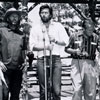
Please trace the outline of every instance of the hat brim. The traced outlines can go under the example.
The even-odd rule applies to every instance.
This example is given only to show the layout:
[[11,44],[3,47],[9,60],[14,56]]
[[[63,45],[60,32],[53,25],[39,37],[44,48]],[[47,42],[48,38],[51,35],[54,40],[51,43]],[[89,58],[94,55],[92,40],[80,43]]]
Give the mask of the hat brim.
[[6,13],[4,17],[4,21],[7,21],[7,19],[11,14],[16,13],[20,18],[21,14],[21,11],[10,11]]

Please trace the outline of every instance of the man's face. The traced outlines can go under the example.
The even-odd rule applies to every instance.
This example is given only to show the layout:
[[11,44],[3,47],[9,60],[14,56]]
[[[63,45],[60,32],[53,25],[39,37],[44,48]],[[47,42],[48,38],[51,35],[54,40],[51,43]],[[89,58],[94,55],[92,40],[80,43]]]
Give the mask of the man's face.
[[19,19],[19,15],[15,13],[13,13],[9,16],[10,24],[11,22],[13,26],[14,25],[18,24]]
[[45,23],[49,22],[51,18],[51,16],[48,8],[46,8],[42,10],[40,14],[41,20]]

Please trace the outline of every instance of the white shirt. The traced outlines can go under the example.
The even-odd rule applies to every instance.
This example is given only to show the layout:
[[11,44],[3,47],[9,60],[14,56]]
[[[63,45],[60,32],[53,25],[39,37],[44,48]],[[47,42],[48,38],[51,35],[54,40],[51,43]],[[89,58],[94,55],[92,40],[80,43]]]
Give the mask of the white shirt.
[[[30,33],[29,42],[30,50],[34,49],[32,48],[38,45],[38,47],[44,46],[44,42],[43,39],[45,36],[45,45],[48,46],[46,45],[50,44],[49,36],[53,37],[57,40],[60,41],[64,41],[67,45],[68,41],[67,43],[68,39],[68,36],[66,32],[66,31],[61,23],[57,22],[53,22],[51,21],[49,25],[48,31],[46,28],[44,24],[42,23],[39,24],[33,27],[32,28]],[[52,55],[61,55],[62,49],[63,48],[65,47],[60,45],[59,45],[55,43],[53,43],[54,47],[53,45]],[[38,57],[42,57],[43,55],[43,51],[38,51],[37,54]],[[46,55],[49,56],[50,54],[50,53],[47,49],[46,51]]]

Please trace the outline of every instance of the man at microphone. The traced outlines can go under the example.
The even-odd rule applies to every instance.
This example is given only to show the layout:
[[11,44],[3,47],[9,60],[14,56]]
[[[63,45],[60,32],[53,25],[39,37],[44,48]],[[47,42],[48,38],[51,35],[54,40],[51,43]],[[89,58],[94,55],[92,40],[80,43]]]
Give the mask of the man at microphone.
[[73,58],[72,62],[72,66],[71,66],[72,68],[71,73],[72,83],[74,88],[74,92],[72,100],[82,100],[82,89],[83,91],[85,100],[96,100],[96,75],[94,67],[95,65],[95,60],[94,62],[96,55],[96,51],[97,49],[100,53],[100,39],[94,32],[94,24],[92,20],[90,19],[86,19],[83,23],[83,32],[75,34],[74,34],[70,37],[69,44],[65,49],[66,52],[71,54],[72,58]]
[[[44,69],[43,63],[44,53],[43,54],[44,48],[45,48],[46,52],[46,65],[49,66],[50,58],[50,51],[52,51],[52,79],[53,87],[52,85],[53,95],[53,100],[60,100],[61,84],[61,62],[60,55],[61,51],[60,53],[62,47],[66,45],[66,40],[68,37],[66,32],[64,28],[60,23],[56,22],[54,22],[51,20],[53,16],[53,12],[51,7],[46,4],[47,5],[42,5],[40,8],[39,13],[41,20],[39,24],[33,27],[32,28],[29,40],[30,48],[31,50],[36,51],[37,51],[38,58],[39,58],[37,62],[38,64],[38,68],[37,66],[39,80],[40,92],[40,100],[45,100],[45,92]],[[45,47],[44,46],[44,41],[45,43]],[[47,75],[49,73],[48,71]]]

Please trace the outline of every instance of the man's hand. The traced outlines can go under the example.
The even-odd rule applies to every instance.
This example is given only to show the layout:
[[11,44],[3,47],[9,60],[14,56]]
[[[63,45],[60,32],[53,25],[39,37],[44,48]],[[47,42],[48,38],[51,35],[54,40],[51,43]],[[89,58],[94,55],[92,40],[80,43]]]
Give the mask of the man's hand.
[[47,50],[53,50],[53,46],[55,45],[52,44],[50,44],[47,46]]
[[87,52],[83,52],[82,54],[83,56],[88,57],[89,56]]
[[5,66],[3,62],[0,61],[0,66],[2,71],[5,72],[7,71],[7,67]]
[[79,56],[82,54],[80,49],[79,48],[75,50],[75,53]]
[[50,41],[55,43],[55,41],[56,41],[54,37],[50,36],[49,39],[50,37]]

